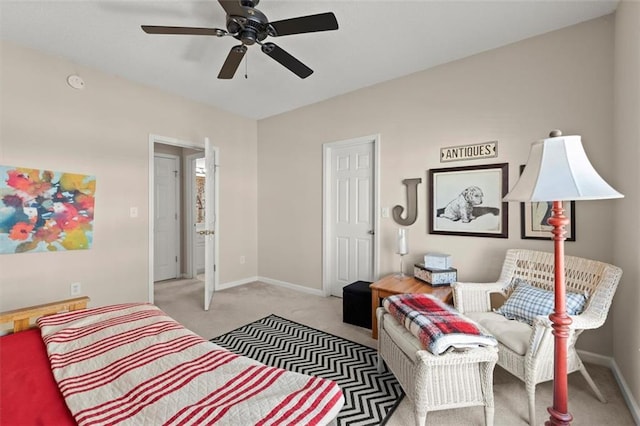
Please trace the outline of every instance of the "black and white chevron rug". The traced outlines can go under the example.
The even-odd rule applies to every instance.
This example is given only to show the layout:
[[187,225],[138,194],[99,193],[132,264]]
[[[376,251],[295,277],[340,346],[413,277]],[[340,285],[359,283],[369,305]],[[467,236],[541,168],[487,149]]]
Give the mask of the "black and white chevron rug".
[[335,381],[341,388],[345,397],[345,403],[336,420],[339,426],[356,425],[384,425],[401,400],[404,395],[399,384],[393,375],[387,371],[381,374],[377,372],[377,355],[376,350],[354,342],[295,322],[275,315],[272,315],[210,340],[229,350],[254,359],[268,365],[310,375],[314,375]]

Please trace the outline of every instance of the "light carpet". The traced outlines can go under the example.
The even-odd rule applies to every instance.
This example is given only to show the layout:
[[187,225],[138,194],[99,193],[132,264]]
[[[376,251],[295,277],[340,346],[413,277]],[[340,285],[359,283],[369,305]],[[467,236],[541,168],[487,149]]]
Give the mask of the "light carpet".
[[377,356],[376,351],[368,347],[351,341],[286,319],[275,315],[271,315],[210,340],[229,350],[254,359],[268,365],[304,374],[317,376],[335,381],[343,391],[345,403],[337,418],[337,424],[341,426],[359,425],[364,426],[384,425],[388,416],[393,412],[403,396],[401,388],[394,376],[387,371],[377,373]]
[[[271,314],[275,314],[341,337],[375,348],[378,341],[371,339],[371,330],[342,322],[342,299],[312,295],[282,287],[259,282],[255,282],[220,291],[215,294],[209,311],[203,311],[203,286],[201,282],[183,281],[165,282],[156,286],[155,303],[171,316],[198,334],[206,338],[219,335]],[[610,425],[623,426],[636,425],[611,370],[605,366],[588,363],[587,368],[609,403],[604,404],[599,402],[581,375],[577,373],[569,374],[569,408],[574,417],[573,425],[590,426]],[[495,426],[527,426],[527,396],[523,382],[497,366],[494,375]],[[484,425],[483,407],[467,407],[455,409],[430,412],[426,424],[439,426]],[[546,409],[552,402],[552,382],[545,382],[536,387],[536,415],[540,426],[550,417]],[[414,424],[411,401],[405,397],[390,418],[386,426],[405,426]]]

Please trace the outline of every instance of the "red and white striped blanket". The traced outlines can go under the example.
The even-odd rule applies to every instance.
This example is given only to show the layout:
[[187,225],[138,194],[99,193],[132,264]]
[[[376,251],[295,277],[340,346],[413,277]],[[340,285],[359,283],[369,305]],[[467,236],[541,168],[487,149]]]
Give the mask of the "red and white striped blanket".
[[402,294],[390,296],[384,299],[383,306],[395,319],[420,340],[423,346],[435,355],[439,355],[450,349],[462,350],[482,346],[497,346],[497,341],[493,336],[484,333],[475,322],[463,316],[451,306],[428,294]]
[[134,425],[197,425],[207,424],[234,425],[325,425],[335,418],[344,403],[343,393],[335,382],[267,366],[249,358],[232,353],[194,334],[151,304],[123,304],[47,316],[38,320],[56,381],[75,420],[81,425],[127,424]]

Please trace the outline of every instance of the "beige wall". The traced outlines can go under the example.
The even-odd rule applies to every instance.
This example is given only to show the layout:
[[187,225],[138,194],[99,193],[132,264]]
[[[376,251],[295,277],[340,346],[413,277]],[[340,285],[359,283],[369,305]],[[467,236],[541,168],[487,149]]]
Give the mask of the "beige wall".
[[[613,50],[614,18],[608,16],[344,95],[288,113],[258,121],[258,183],[259,275],[316,289],[322,286],[322,143],[380,134],[380,199],[382,208],[406,203],[403,178],[422,178],[418,200],[418,221],[408,229],[410,254],[406,263],[417,263],[426,251],[440,251],[452,254],[459,280],[496,280],[506,248],[518,247],[553,251],[551,241],[520,240],[519,205],[513,202],[509,207],[509,239],[432,235],[427,233],[427,169],[434,168],[509,162],[511,186],[516,181],[519,165],[526,162],[531,142],[546,136],[551,129],[560,128],[567,134],[581,134],[586,151],[603,177],[616,184],[612,148],[613,114]],[[613,224],[600,220],[613,214],[615,202],[580,202],[577,206],[576,242],[566,243],[566,253],[612,262]],[[439,163],[440,147],[484,142],[497,139],[499,156],[492,160]],[[380,218],[380,271],[382,275],[396,271],[398,259],[394,252],[394,232],[398,227],[391,218]],[[606,355],[612,355],[612,327],[609,323],[599,331],[585,333],[579,344],[584,349]]]
[[640,2],[622,1],[616,11],[615,52],[615,117],[614,140],[616,148],[616,177],[619,184],[619,190],[625,194],[625,198],[618,203],[615,215],[612,219],[615,224],[615,237],[614,258],[624,270],[622,279],[614,301],[613,318],[615,331],[613,348],[615,361],[626,380],[630,391],[634,395],[637,411],[640,403],[640,259],[640,225],[637,212],[640,208],[640,171],[638,167],[640,158]]
[[[128,81],[2,41],[0,45],[0,164],[74,172],[95,175],[97,180],[94,244],[90,250],[52,253],[35,253],[0,255],[0,311],[69,297],[71,282],[82,282],[83,294],[91,296],[93,306],[122,301],[146,301],[148,297],[148,219],[149,135],[154,134],[189,141],[201,141],[208,136],[220,150],[220,282],[225,283],[253,277],[257,274],[256,158],[257,122]],[[74,90],[66,84],[67,76],[74,73],[81,75],[87,84],[83,90]],[[139,218],[128,217],[131,206],[139,207]],[[246,255],[247,262],[241,266],[238,258]]]

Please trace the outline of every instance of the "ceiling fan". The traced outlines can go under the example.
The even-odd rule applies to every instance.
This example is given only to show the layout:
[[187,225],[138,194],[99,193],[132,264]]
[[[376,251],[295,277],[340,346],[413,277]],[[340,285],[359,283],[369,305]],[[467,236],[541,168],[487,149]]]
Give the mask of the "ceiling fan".
[[263,52],[303,79],[314,73],[311,69],[277,45],[271,42],[264,42],[265,38],[305,33],[334,30],[338,30],[338,25],[335,15],[330,12],[293,18],[270,22],[264,14],[255,8],[260,0],[218,0],[226,13],[226,29],[167,26],[159,26],[141,25],[142,30],[149,34],[203,35],[220,37],[231,36],[239,40],[242,44],[232,47],[218,75],[218,79],[232,79],[247,50],[248,45],[259,44]]

